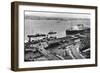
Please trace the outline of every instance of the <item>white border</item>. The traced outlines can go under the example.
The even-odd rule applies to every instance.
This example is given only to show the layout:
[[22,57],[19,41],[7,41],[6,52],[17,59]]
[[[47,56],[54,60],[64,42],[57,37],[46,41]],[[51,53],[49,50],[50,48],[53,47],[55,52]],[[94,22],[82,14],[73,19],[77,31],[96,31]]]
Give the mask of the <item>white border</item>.
[[[62,8],[58,7],[60,8],[56,7],[45,7],[35,6],[19,5],[19,11],[18,9],[19,13],[19,19],[18,17],[19,21],[19,56],[18,54],[19,60],[18,58],[19,62],[18,60],[19,64],[19,68],[28,68],[32,67],[32,68],[37,67],[41,67],[56,66],[62,66],[67,65],[65,66],[70,65],[76,65],[91,64],[95,64],[95,13],[94,9],[86,9],[72,8]],[[46,61],[36,62],[38,61],[34,62],[24,62],[24,10],[28,10],[43,11],[50,11],[61,12],[65,12],[69,11],[67,12],[84,13],[82,12],[86,13],[90,13],[91,15],[90,19],[91,17],[91,48],[92,46],[91,51],[91,59],[85,59],[81,60],[83,59],[78,60],[80,59],[76,60],[70,60],[56,61]]]

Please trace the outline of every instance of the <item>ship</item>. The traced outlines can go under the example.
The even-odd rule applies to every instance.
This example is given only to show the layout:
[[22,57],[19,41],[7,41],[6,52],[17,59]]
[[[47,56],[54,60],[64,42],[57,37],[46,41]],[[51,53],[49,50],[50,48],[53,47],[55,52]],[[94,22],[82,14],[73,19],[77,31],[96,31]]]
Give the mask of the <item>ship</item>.
[[[58,38],[55,36],[54,35],[52,36],[52,34],[57,34],[57,32],[48,32],[48,34],[42,34],[28,35],[29,40],[26,44],[25,42],[25,59],[23,60],[28,61],[43,61],[47,60],[45,61],[50,60],[62,60],[77,59],[83,59],[90,58],[90,33],[89,35],[90,31],[90,28],[86,28],[82,26],[84,25],[79,25],[79,24],[75,26],[70,27],[72,28],[68,30],[68,29],[64,32],[66,32],[66,36],[59,38]],[[33,40],[31,39],[35,37],[42,37],[42,39]],[[51,36],[48,37],[48,35],[51,35]]]

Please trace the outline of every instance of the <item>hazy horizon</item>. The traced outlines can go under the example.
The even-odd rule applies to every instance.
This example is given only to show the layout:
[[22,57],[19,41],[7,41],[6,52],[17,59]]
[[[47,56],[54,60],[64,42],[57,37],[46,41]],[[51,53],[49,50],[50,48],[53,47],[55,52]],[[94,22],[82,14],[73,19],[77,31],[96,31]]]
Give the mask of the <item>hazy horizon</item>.
[[[88,18],[87,19],[85,14],[85,16],[81,14],[79,18],[78,14],[75,15],[77,15],[76,19],[74,14],[74,18],[72,13],[72,16],[68,17],[70,16],[66,17],[68,16],[63,17],[64,15],[61,17],[61,13],[60,16],[55,16],[60,14],[53,15],[55,14],[53,13],[48,13],[49,16],[45,15],[45,16],[40,13],[40,15],[29,15],[25,14],[25,25],[24,23],[25,27],[24,30],[25,28],[24,35],[25,33],[24,37],[25,35],[25,40],[28,40],[27,35],[33,35],[37,33],[42,33],[46,34],[51,31],[57,32],[57,37],[59,37],[66,36],[65,31],[65,30],[70,28],[72,25],[82,24],[86,27],[90,27],[90,20],[88,15],[87,14]],[[82,18],[81,15],[84,17],[86,18]],[[68,15],[66,12],[65,16],[67,14]]]

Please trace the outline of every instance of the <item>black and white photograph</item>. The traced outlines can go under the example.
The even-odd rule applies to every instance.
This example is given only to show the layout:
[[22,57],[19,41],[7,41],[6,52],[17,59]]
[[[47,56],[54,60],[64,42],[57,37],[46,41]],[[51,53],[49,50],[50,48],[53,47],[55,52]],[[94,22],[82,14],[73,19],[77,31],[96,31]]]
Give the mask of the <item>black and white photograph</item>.
[[88,13],[81,13],[63,12],[58,12],[40,11],[24,11],[24,45],[24,60],[25,62],[34,61],[39,61],[62,60],[66,60],[83,59],[87,59],[91,58],[90,51],[91,53],[90,40],[90,29],[91,31],[90,24],[90,16],[92,16]]
[[11,59],[11,64],[12,70],[17,71],[35,70],[52,69],[66,68],[83,67],[88,67],[97,66],[97,7],[95,6],[86,6],[78,5],[58,4],[40,3],[22,2],[13,2],[12,5],[12,25],[11,29],[12,36],[12,40]]

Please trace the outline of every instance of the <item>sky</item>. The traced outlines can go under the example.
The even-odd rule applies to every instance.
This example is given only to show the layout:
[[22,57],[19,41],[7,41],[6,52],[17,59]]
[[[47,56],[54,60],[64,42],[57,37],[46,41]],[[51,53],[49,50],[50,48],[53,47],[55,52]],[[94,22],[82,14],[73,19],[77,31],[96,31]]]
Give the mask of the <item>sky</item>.
[[66,30],[71,28],[71,26],[79,24],[82,24],[86,27],[90,27],[90,14],[71,13],[60,13],[46,12],[30,12],[26,11],[25,14],[25,29],[24,27],[25,31],[24,32],[25,36],[25,40],[28,40],[27,35],[33,35],[37,33],[41,33],[46,34],[51,31],[57,32],[57,37],[61,37],[66,36],[66,32],[65,32]]

